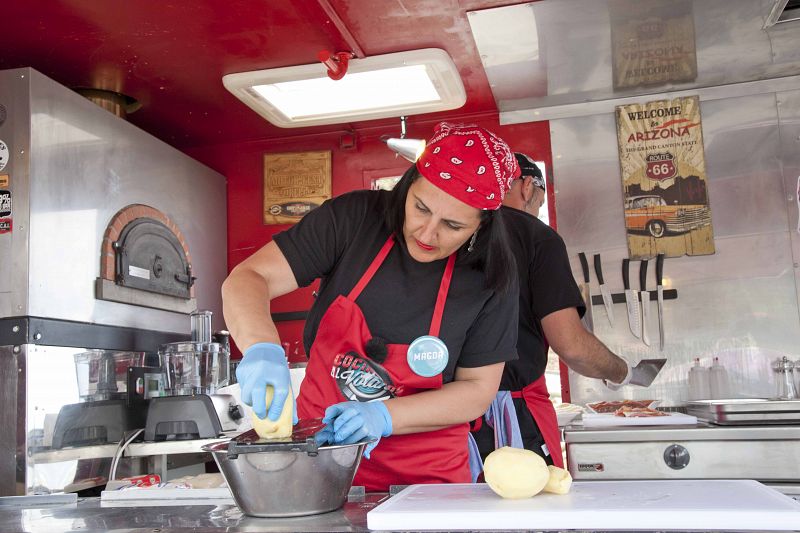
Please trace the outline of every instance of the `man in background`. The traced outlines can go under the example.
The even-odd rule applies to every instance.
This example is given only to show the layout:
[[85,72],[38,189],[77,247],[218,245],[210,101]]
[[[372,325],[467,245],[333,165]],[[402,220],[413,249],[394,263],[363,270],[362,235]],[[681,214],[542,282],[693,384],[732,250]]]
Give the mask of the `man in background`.
[[[544,374],[547,363],[548,344],[568,367],[582,375],[605,380],[610,387],[626,385],[631,379],[632,370],[627,362],[613,353],[590,332],[585,329],[580,319],[586,309],[578,287],[572,275],[565,244],[555,231],[536,217],[545,197],[545,180],[538,166],[527,155],[515,153],[523,173],[512,184],[504,199],[502,209],[511,247],[517,264],[520,292],[518,351],[518,359],[506,363],[500,386],[500,391],[511,391],[524,446],[544,457],[547,462],[563,468],[557,417],[546,387]],[[494,430],[481,418],[473,423],[473,435],[483,458],[494,449]]]

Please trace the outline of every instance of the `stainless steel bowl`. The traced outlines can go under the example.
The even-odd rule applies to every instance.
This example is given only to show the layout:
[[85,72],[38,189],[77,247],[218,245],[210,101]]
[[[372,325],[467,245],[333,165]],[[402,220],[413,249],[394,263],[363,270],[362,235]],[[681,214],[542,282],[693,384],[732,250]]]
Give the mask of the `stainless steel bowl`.
[[222,442],[204,446],[203,450],[212,454],[231,491],[236,503],[245,514],[258,517],[287,517],[317,514],[336,510],[345,503],[364,449],[368,441],[353,444],[322,446],[315,457],[304,452],[290,451],[276,451],[239,454],[234,460],[228,456],[228,442]]

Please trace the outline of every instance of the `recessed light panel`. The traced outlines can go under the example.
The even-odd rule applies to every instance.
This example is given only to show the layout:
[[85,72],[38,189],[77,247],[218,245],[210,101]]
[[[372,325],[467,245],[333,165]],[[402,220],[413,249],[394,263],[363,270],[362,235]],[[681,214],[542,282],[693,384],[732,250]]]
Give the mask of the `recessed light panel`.
[[327,76],[327,68],[321,63],[232,74],[223,77],[224,86],[247,105],[276,126],[283,127],[298,127],[394,117],[454,109],[462,106],[467,98],[456,67],[445,51],[437,49],[425,49],[350,60],[346,74],[342,79],[334,81]]

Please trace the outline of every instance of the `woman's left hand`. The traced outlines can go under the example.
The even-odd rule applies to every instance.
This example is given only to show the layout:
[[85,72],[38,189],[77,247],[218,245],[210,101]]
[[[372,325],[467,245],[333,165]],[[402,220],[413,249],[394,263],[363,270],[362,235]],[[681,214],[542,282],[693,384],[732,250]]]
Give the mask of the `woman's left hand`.
[[392,435],[392,418],[383,401],[366,402],[348,401],[332,405],[327,408],[323,420],[327,425],[316,436],[316,443],[349,444],[368,439],[376,439],[365,447],[364,455],[367,459],[381,437]]

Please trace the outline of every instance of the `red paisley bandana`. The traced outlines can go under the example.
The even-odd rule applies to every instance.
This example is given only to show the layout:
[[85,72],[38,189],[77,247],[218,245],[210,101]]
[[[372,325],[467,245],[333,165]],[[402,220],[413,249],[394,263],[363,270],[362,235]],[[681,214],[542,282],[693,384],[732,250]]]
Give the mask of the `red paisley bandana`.
[[520,169],[512,151],[500,137],[479,126],[474,125],[452,124],[443,122],[436,126],[435,132],[416,164],[420,173],[433,184],[464,203],[482,210],[496,210],[501,206],[503,198],[514,179],[520,175]]

